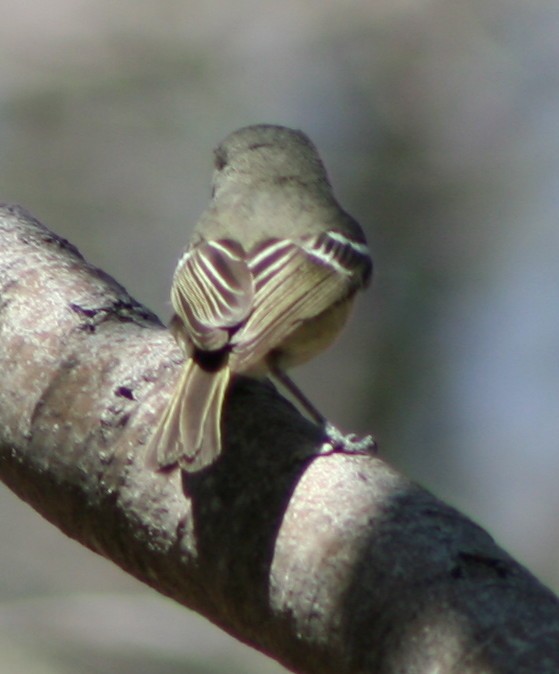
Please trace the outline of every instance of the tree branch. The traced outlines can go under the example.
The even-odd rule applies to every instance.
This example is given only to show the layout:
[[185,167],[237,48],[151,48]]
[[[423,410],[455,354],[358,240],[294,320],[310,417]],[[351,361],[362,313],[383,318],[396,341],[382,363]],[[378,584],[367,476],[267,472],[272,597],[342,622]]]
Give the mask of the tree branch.
[[337,454],[312,458],[321,435],[267,384],[239,379],[229,397],[225,417],[225,450],[218,463],[202,473],[183,478],[178,471],[159,472],[146,462],[146,442],[173,386],[181,354],[159,322],[109,277],[86,263],[75,248],[46,229],[21,208],[2,205],[0,215],[0,478],[58,528],[166,595],[199,612],[241,640],[265,652],[296,671],[321,674],[355,672],[412,673],[557,672],[559,667],[559,601],[497,545],[482,529],[394,471],[379,458]]

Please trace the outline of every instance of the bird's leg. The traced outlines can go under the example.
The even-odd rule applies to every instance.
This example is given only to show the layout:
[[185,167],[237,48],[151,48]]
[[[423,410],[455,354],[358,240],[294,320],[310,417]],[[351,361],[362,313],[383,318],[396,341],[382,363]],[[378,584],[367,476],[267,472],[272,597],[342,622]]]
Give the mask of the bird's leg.
[[318,425],[326,427],[328,423],[327,419],[322,415],[318,409],[314,406],[293,381],[282,369],[274,365],[271,365],[271,373],[294,398],[308,414]]
[[320,454],[329,454],[337,451],[356,454],[373,454],[377,452],[377,443],[372,435],[360,437],[353,433],[345,434],[324,417],[318,409],[314,406],[286,373],[279,367],[271,364],[271,373],[294,398],[314,421],[324,429],[326,438],[320,449]]

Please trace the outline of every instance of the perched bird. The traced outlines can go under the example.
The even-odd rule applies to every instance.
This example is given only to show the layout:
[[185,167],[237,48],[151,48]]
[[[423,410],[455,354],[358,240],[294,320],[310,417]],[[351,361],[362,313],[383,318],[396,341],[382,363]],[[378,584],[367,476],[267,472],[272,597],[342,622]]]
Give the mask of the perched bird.
[[327,422],[284,373],[287,368],[305,362],[328,346],[343,327],[356,292],[365,287],[371,278],[372,262],[362,228],[336,201],[324,166],[312,142],[302,132],[275,125],[254,125],[233,132],[216,148],[211,201],[200,219],[191,242],[178,262],[172,285],[171,298],[175,313],[170,326],[186,357],[175,391],[151,440],[160,468],[178,464],[186,472],[195,472],[211,464],[222,450],[221,418],[224,399],[232,375],[239,373],[259,377],[275,374],[320,424]]

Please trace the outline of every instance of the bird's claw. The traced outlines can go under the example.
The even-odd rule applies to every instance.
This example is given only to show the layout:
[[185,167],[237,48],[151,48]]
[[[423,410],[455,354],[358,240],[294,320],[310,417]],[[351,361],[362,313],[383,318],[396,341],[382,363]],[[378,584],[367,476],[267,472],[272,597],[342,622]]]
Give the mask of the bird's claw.
[[320,449],[320,454],[329,454],[335,452],[364,455],[369,455],[376,454],[378,450],[377,443],[372,435],[361,437],[353,433],[345,434],[329,422],[324,425],[324,430],[326,438]]

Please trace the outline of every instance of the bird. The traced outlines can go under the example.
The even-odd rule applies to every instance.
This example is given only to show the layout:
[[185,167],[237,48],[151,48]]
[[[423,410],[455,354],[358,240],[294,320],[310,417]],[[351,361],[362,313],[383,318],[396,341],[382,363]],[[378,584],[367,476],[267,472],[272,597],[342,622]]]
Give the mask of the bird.
[[[215,149],[210,203],[199,219],[190,242],[178,262],[172,281],[171,300],[174,311],[169,327],[185,357],[177,384],[150,441],[159,469],[177,466],[191,474],[213,465],[223,450],[222,409],[232,377],[238,374],[260,378],[273,376],[288,389],[315,421],[327,427],[335,441],[351,443],[356,436],[341,436],[296,386],[285,371],[307,361],[328,347],[344,326],[356,294],[370,283],[373,265],[365,235],[358,222],[341,207],[334,196],[327,172],[314,144],[304,132],[273,124],[256,124],[232,132]],[[358,447],[371,445],[370,435],[363,443],[353,443]]]

